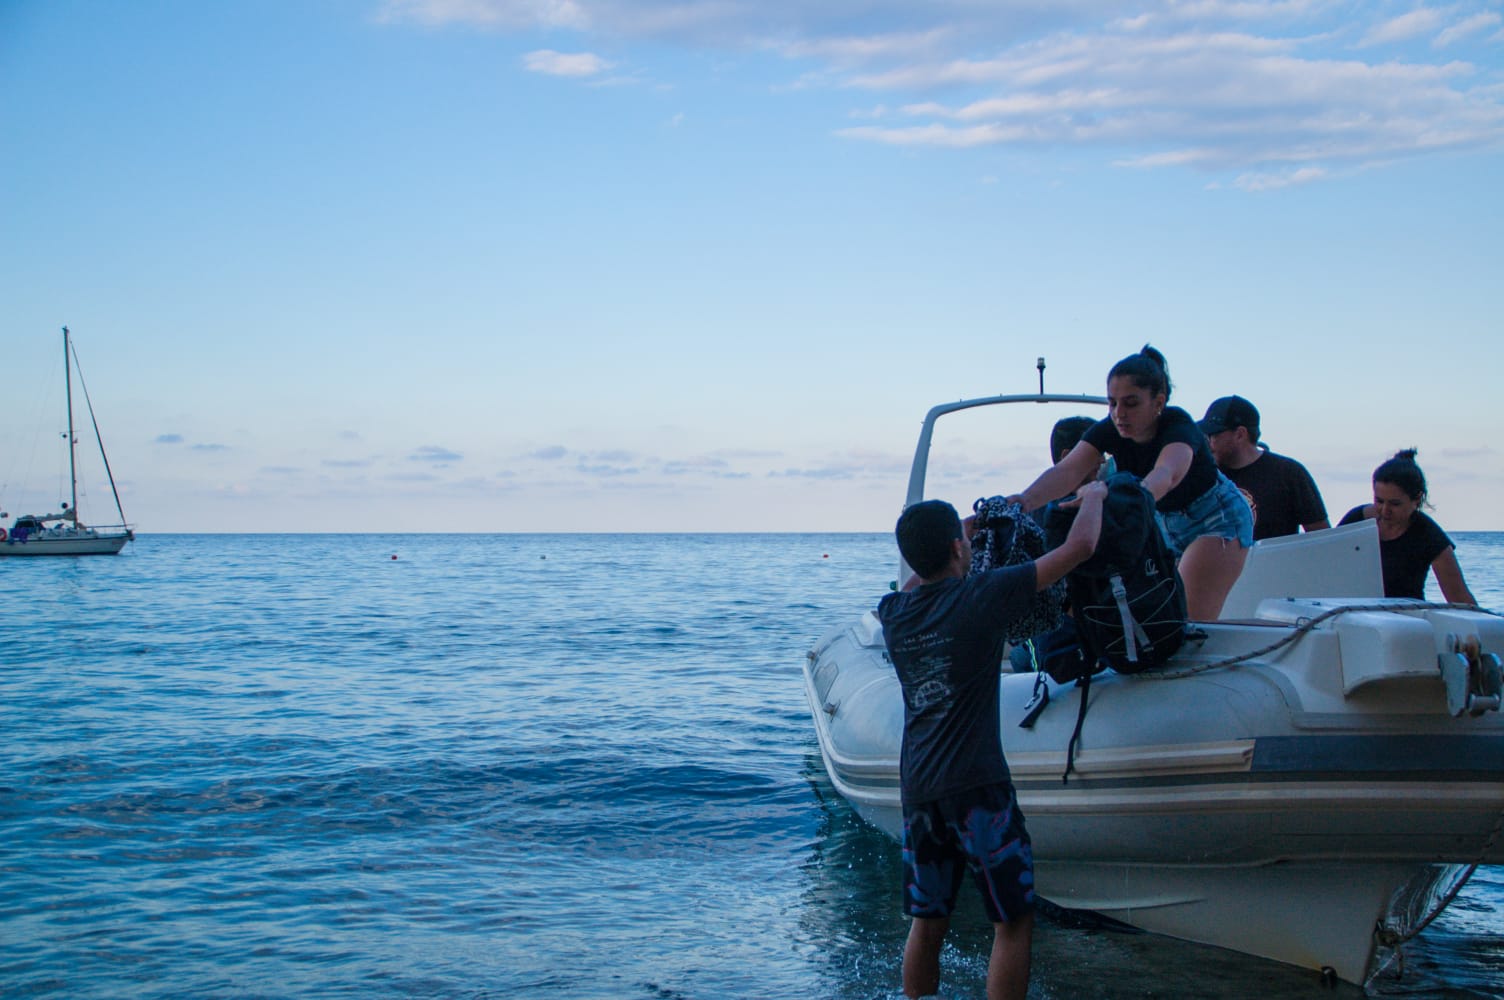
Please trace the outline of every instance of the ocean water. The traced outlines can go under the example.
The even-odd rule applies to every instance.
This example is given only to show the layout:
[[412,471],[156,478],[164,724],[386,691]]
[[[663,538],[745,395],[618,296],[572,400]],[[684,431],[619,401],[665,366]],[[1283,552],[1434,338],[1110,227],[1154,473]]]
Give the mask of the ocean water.
[[[142,536],[119,558],[0,560],[0,996],[13,997],[176,997],[897,998],[905,920],[899,912],[898,847],[857,819],[826,782],[801,689],[800,662],[816,636],[878,599],[895,569],[888,535]],[[1032,997],[1310,997],[1320,992],[1314,974],[1208,947],[1056,917],[1040,920]],[[1411,998],[1504,997],[1504,868],[1486,868],[1406,951],[1403,977],[1381,973],[1370,993]],[[981,998],[990,932],[977,906],[959,913],[944,956],[944,997]],[[1504,533],[1456,533],[1463,569],[1483,604],[1504,610]]]

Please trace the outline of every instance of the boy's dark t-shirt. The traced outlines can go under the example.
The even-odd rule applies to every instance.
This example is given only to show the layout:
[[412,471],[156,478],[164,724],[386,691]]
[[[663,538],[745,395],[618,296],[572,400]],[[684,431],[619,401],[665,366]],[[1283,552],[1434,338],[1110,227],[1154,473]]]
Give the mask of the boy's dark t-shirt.
[[1164,447],[1172,442],[1190,445],[1193,455],[1191,464],[1182,480],[1155,504],[1160,512],[1182,511],[1218,483],[1218,470],[1208,442],[1190,414],[1178,407],[1165,407],[1159,419],[1155,435],[1151,441],[1141,444],[1121,436],[1109,417],[1100,420],[1085,432],[1082,439],[1100,451],[1113,457],[1118,471],[1130,472],[1142,479],[1152,471]]
[[948,579],[884,596],[877,607],[887,646],[904,694],[905,716],[900,765],[902,799],[906,803],[929,801],[982,785],[1010,780],[1001,747],[998,698],[1000,667],[1005,645],[1004,634],[1010,620],[1029,612],[1035,592],[1035,568],[1032,562],[957,579]]
[[[1395,539],[1388,541],[1380,539],[1380,554],[1385,597],[1423,599],[1425,583],[1432,564],[1442,552],[1456,546],[1439,525],[1428,515],[1417,510],[1405,532]],[[1339,524],[1347,525],[1364,519],[1364,505],[1359,505],[1344,515]]]

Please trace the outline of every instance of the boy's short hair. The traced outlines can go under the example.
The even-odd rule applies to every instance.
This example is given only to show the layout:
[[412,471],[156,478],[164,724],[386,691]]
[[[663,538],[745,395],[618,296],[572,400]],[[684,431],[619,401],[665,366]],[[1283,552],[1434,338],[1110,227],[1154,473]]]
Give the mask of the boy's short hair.
[[1074,416],[1063,418],[1057,421],[1052,429],[1050,441],[1051,457],[1052,463],[1058,463],[1063,456],[1071,451],[1084,435],[1097,421],[1088,416]]
[[905,561],[920,577],[927,578],[935,575],[947,565],[952,555],[952,542],[963,537],[961,521],[955,509],[950,503],[940,500],[926,500],[909,506],[900,515],[895,528],[895,534],[900,552]]

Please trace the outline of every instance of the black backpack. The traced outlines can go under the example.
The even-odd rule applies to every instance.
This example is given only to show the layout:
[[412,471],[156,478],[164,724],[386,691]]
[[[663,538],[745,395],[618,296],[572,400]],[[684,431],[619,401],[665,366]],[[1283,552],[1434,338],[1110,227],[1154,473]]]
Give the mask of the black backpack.
[[[1075,680],[1082,690],[1077,722],[1067,749],[1066,781],[1073,768],[1074,756],[1087,709],[1090,677],[1105,665],[1122,674],[1136,673],[1164,664],[1186,640],[1188,621],[1184,588],[1171,553],[1155,518],[1155,501],[1136,476],[1122,471],[1107,479],[1108,494],[1103,506],[1100,540],[1092,556],[1067,575],[1067,596],[1080,651],[1073,651],[1063,633],[1069,625],[1052,636],[1053,654],[1044,667],[1057,682]],[[1046,518],[1047,536],[1052,548],[1064,541],[1076,512],[1052,507]]]
[[[1121,471],[1108,479],[1100,539],[1095,554],[1067,575],[1067,597],[1086,653],[1120,673],[1135,673],[1162,665],[1179,649],[1186,635],[1187,613],[1184,589],[1172,554],[1156,522],[1154,500],[1135,475]],[[1053,508],[1046,522],[1051,546],[1063,541],[1074,518],[1074,511]]]

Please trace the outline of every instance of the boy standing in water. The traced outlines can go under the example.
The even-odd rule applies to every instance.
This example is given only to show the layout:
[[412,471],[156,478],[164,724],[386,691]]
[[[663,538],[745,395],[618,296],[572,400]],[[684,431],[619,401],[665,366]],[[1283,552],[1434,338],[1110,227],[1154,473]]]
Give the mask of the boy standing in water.
[[905,718],[900,767],[903,814],[904,909],[912,920],[903,960],[903,989],[908,998],[932,995],[939,987],[939,954],[963,875],[970,869],[995,930],[986,984],[988,1000],[1024,999],[1029,978],[1034,905],[1032,851],[1001,746],[999,716],[999,678],[1006,633],[1012,620],[1029,612],[1033,597],[1092,555],[1100,533],[1105,485],[1090,482],[1078,492],[1079,510],[1065,543],[1034,561],[967,577],[972,553],[955,508],[935,499],[911,505],[899,518],[895,531],[901,555],[916,575],[902,591],[885,596],[877,607],[886,643],[905,698]]

